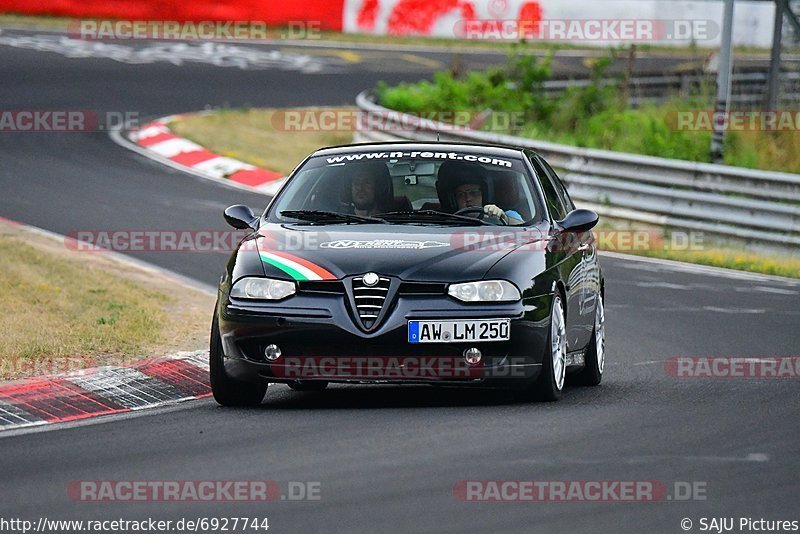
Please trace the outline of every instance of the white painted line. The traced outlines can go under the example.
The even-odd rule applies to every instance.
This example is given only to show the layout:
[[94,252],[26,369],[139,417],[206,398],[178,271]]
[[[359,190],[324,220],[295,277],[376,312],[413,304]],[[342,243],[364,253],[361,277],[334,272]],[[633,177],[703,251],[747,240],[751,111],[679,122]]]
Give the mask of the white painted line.
[[798,295],[798,291],[771,287],[765,286],[753,286],[755,287],[741,288],[736,288],[737,291],[744,290],[752,292],[760,292],[773,294],[786,295]]
[[[105,366],[68,372],[45,377],[26,378],[25,380],[49,380],[60,379],[96,394],[101,401],[106,400],[133,411],[150,410],[200,398],[196,396],[190,396],[171,384],[168,377],[151,376],[140,371],[136,366],[130,367]],[[85,420],[62,422],[48,422],[5,401],[0,400],[0,437],[19,434],[18,430],[24,430],[33,427],[49,427],[62,428],[86,424]],[[208,353],[204,351],[194,351],[156,358],[156,361],[164,361],[177,360],[185,362],[207,372],[208,368]],[[105,418],[123,415],[130,412],[126,410],[119,413],[98,415],[88,419]]]
[[[135,267],[150,273],[169,279],[186,287],[200,291],[213,296],[217,294],[217,289],[210,285],[197,281],[175,272],[125,255],[121,253],[104,249],[100,249],[106,258],[109,258],[117,262]],[[44,237],[64,243],[70,240],[74,241],[74,239],[62,235],[42,228],[6,219],[6,220],[15,224],[31,232]],[[82,246],[94,246],[82,243]]]
[[191,152],[203,150],[202,146],[182,138],[176,138],[151,145],[146,148],[164,157],[171,158],[183,152]]
[[176,359],[180,359],[198,367],[206,371],[209,371],[209,355],[207,351],[195,351],[184,355],[184,353],[179,353],[176,355]]
[[685,285],[669,283],[665,282],[633,282],[633,286],[634,285],[638,287],[653,288],[665,289],[676,290],[692,290],[693,288],[689,286]]
[[264,193],[249,186],[235,182],[226,178],[219,178],[178,163],[167,158],[154,153],[126,138],[122,133],[124,126],[109,129],[109,136],[115,143],[124,148],[152,160],[182,172],[207,180],[214,181],[221,185],[234,189],[260,194]]
[[767,313],[765,309],[738,308],[728,308],[712,306],[703,306],[703,310],[719,313],[736,314],[762,314]]
[[166,401],[183,397],[181,392],[167,383],[159,384],[157,388],[153,383],[155,379],[133,368],[119,367],[105,367],[90,370],[79,375],[69,376],[67,380],[86,390],[94,392],[104,399],[109,399],[120,405],[133,409],[151,406]]
[[693,455],[666,454],[641,456],[594,458],[568,458],[563,457],[519,459],[512,462],[516,464],[588,464],[611,464],[615,463],[638,464],[653,463],[678,460],[683,461],[718,463],[761,462],[766,462],[770,460],[769,455],[764,453],[750,453],[745,456],[719,456],[709,455],[705,456]]
[[196,164],[191,167],[197,170],[203,172],[215,177],[222,179],[240,170],[252,170],[256,168],[255,166],[245,163],[235,159],[220,156]]
[[67,422],[47,423],[43,422],[36,424],[6,428],[0,431],[0,439],[23,435],[61,430],[70,428],[90,426],[116,422],[136,418],[163,414],[191,408],[192,404],[187,401],[203,401],[208,399],[186,398],[151,406],[147,409],[143,409],[127,411]]
[[151,123],[150,125],[144,128],[131,132],[131,138],[135,141],[145,139],[159,135],[165,133],[169,133],[169,130],[164,126],[160,124]]
[[11,404],[9,404],[0,400],[0,429],[10,426],[16,426],[22,424],[43,424],[45,421],[34,415],[26,412]]
[[786,277],[756,273],[718,267],[687,263],[671,260],[647,257],[608,251],[598,251],[601,256],[628,261],[633,261],[657,265],[674,271],[678,271],[743,280],[780,282],[786,284],[796,286],[800,286],[800,280]]

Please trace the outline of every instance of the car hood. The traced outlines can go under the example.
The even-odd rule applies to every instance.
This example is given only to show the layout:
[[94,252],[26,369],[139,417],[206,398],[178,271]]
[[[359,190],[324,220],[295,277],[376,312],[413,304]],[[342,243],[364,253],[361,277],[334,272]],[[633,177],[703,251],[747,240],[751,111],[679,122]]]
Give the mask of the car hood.
[[533,235],[520,229],[500,229],[492,227],[452,227],[401,225],[385,225],[319,226],[267,224],[261,227],[255,241],[256,249],[262,261],[267,276],[290,277],[300,280],[311,279],[339,279],[349,275],[373,272],[411,280],[444,282],[481,279],[497,263],[525,242],[530,243]]

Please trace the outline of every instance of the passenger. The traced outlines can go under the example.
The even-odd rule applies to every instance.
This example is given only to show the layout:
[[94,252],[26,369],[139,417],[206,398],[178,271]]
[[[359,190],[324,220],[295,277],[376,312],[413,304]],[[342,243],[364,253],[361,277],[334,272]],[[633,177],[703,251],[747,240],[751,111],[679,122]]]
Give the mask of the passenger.
[[[453,213],[466,208],[475,207],[483,207],[484,217],[494,217],[509,225],[518,225],[524,222],[522,216],[514,210],[505,211],[493,203],[484,205],[484,199],[488,197],[488,190],[487,181],[483,167],[477,164],[462,162],[445,162],[440,167],[436,186],[440,201],[442,210]],[[464,215],[478,217],[480,213],[468,213]]]

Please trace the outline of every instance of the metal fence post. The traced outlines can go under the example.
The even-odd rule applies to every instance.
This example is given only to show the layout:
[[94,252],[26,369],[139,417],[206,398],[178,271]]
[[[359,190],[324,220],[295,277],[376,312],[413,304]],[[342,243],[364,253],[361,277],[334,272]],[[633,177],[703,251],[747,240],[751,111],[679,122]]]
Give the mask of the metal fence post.
[[734,0],[725,0],[723,18],[723,23],[717,80],[717,96],[715,109],[711,147],[711,162],[716,163],[722,163],[724,154],[724,136],[727,123],[727,115],[730,97],[730,83],[732,71],[732,28],[733,22]]
[[780,83],[780,69],[783,21],[783,6],[780,1],[776,1],[775,6],[776,10],[769,73],[767,92],[767,110],[776,110],[778,106],[778,99]]

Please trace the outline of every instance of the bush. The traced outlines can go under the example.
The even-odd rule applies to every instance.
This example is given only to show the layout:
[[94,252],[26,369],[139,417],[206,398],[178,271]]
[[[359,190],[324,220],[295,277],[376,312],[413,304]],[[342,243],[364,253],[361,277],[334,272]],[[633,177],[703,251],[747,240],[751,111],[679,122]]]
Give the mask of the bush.
[[[711,109],[713,101],[713,87],[705,85],[688,97],[674,96],[662,104],[633,109],[624,100],[619,81],[608,83],[607,69],[613,62],[616,51],[593,62],[589,84],[581,87],[573,86],[557,95],[548,95],[544,90],[544,83],[551,78],[552,54],[542,57],[525,53],[519,45],[511,50],[505,65],[483,72],[472,72],[462,79],[449,72],[438,72],[431,81],[404,83],[390,87],[381,81],[376,90],[380,102],[388,108],[408,112],[467,111],[473,114],[487,112],[516,112],[522,120],[499,132],[572,145],[703,162],[709,161],[711,131],[677,131],[668,119],[670,112],[691,109]],[[793,132],[728,132],[726,136],[725,164],[796,172],[800,171],[800,137]],[[504,123],[489,121],[485,124]]]

